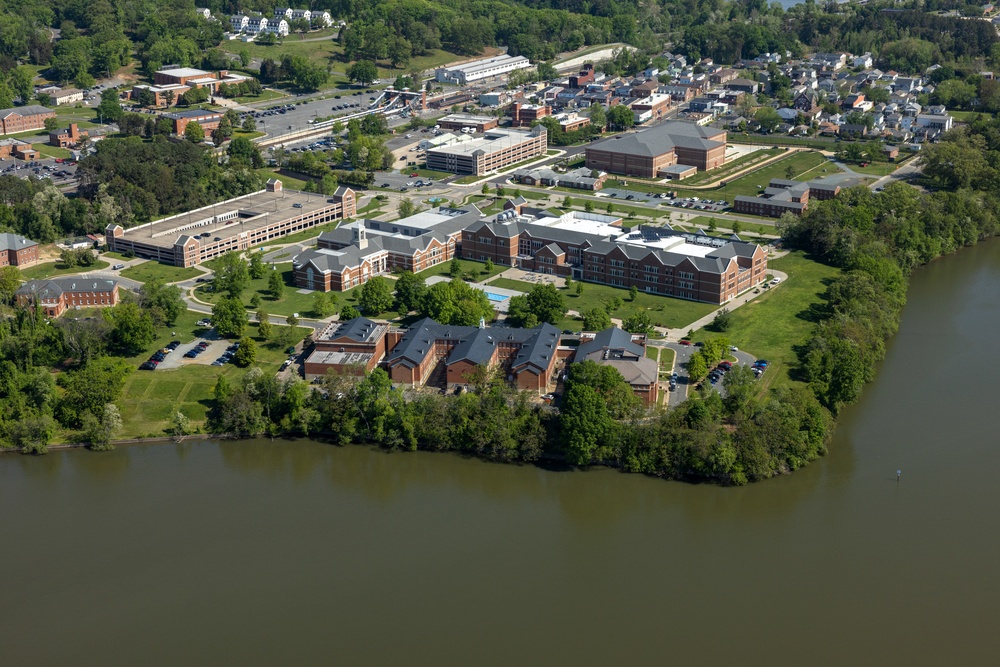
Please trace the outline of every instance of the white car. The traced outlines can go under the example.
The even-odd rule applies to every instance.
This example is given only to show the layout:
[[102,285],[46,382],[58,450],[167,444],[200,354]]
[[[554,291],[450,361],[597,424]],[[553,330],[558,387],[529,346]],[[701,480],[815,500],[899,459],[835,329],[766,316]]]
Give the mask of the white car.
[[776,277],[777,278],[772,279],[771,283],[772,285],[776,285],[780,283],[781,281],[781,279]]
[[738,347],[734,346],[730,346],[730,351],[734,351],[732,352],[738,351]]

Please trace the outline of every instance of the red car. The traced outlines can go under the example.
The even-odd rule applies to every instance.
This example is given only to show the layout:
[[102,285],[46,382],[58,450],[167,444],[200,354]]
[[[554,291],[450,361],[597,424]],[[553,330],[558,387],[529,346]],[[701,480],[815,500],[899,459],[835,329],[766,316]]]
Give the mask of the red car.
[[727,371],[730,370],[732,366],[731,362],[725,361],[723,361],[719,363],[719,368],[723,369]]
[[687,346],[691,345],[691,342],[687,340],[682,340],[678,342],[680,343],[678,344]]
[[416,172],[412,173],[411,172],[410,177],[413,178],[418,177],[420,175]]

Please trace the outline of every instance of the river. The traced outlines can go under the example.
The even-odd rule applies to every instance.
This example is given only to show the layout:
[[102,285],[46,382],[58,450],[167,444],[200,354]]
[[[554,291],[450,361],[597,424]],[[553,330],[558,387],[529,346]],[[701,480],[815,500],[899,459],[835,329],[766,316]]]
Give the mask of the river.
[[995,331],[1000,330],[1000,239],[937,261],[914,275],[903,322],[875,383],[843,416],[829,455],[792,475],[741,488],[688,485],[603,470],[568,472],[491,464],[447,454],[389,454],[358,446],[341,448],[307,441],[211,442],[131,446],[104,455],[76,450],[39,457],[0,455],[0,664],[13,665],[337,664],[342,665],[586,665],[713,664],[739,659],[749,664],[995,664],[996,625],[1000,617],[1000,536],[990,515],[1000,502],[1000,449],[992,416],[997,404]]

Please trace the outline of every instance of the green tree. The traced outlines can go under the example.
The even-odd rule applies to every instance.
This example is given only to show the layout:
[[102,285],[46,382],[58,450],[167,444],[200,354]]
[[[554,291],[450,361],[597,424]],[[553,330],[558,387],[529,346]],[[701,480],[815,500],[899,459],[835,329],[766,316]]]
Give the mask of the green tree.
[[362,287],[359,299],[359,304],[366,315],[372,316],[376,316],[390,309],[393,303],[392,289],[386,279],[381,276],[375,276],[367,281]]
[[96,451],[104,451],[113,450],[114,446],[111,442],[114,435],[122,426],[122,419],[118,407],[113,403],[107,403],[98,416],[87,410],[83,415],[81,433],[85,441],[89,443],[89,448]]
[[487,274],[492,274],[495,267],[491,258],[487,258],[484,269]]
[[327,292],[317,291],[314,295],[312,309],[313,314],[318,318],[325,318],[332,314],[336,311],[336,296]]
[[101,118],[105,123],[112,122],[118,122],[123,114],[123,110],[120,103],[119,94],[118,90],[113,88],[107,88],[101,94],[101,101],[98,106],[98,110]]
[[734,234],[739,234],[742,230],[742,223],[738,220],[734,220],[731,224],[731,229]]
[[16,266],[9,266],[0,267],[0,301],[6,304],[12,304],[16,290],[20,287],[22,277],[20,271]]
[[695,352],[690,358],[687,364],[687,368],[688,374],[692,382],[697,382],[704,378],[708,372],[708,366],[704,357],[700,352]]
[[232,298],[239,299],[249,286],[251,277],[248,264],[238,252],[229,251],[218,258],[213,279],[213,288],[216,293],[225,293]]
[[417,208],[411,200],[406,198],[400,200],[397,209],[399,218],[406,218],[416,214]]
[[607,124],[607,115],[604,108],[601,104],[595,103],[590,106],[589,113],[590,124],[602,131]]
[[427,290],[424,279],[410,271],[406,270],[398,275],[395,286],[395,309],[401,314],[405,314],[418,309]]
[[360,60],[347,69],[347,75],[350,80],[364,86],[368,85],[378,78],[378,71],[377,66],[373,62],[365,60]]
[[203,129],[199,123],[195,122],[190,122],[185,126],[184,136],[189,141],[196,144],[203,142],[205,138],[205,134]]
[[243,303],[237,298],[230,296],[224,296],[212,308],[212,322],[219,335],[232,339],[241,338],[244,334],[247,324],[247,314]]
[[142,309],[151,316],[153,323],[157,325],[173,325],[186,310],[186,306],[183,300],[181,289],[175,285],[166,285],[162,279],[155,278],[148,281],[140,288],[139,299],[139,304]]
[[634,115],[631,108],[623,104],[612,107],[606,114],[608,123],[614,130],[625,130],[634,126]]
[[227,118],[224,117],[220,120],[219,125],[213,133],[212,137],[213,143],[217,147],[221,145],[232,137],[233,131],[232,126]]
[[639,310],[631,313],[623,319],[622,328],[630,333],[641,334],[648,334],[652,331],[653,327],[649,313],[643,310]]
[[64,390],[58,405],[59,420],[67,427],[78,427],[85,413],[103,414],[106,405],[117,401],[121,398],[127,376],[133,371],[134,367],[124,359],[117,357],[99,357],[80,369],[60,374],[58,382]]
[[269,319],[269,315],[264,309],[258,309],[256,313],[258,332],[259,335],[262,340],[266,341],[270,339],[272,334],[272,326]]
[[774,108],[767,106],[761,106],[754,114],[754,120],[760,125],[761,129],[767,132],[772,132],[783,122],[781,117]]
[[488,196],[490,191],[489,186],[489,184],[484,182],[481,189],[481,193],[485,196]]
[[630,302],[635,302],[639,292],[636,285],[631,285],[629,289],[629,296]]
[[135,302],[125,301],[111,308],[107,308],[102,311],[103,318],[111,325],[109,339],[110,347],[125,356],[135,356],[150,346],[155,339],[155,331],[153,321],[149,313],[142,310]]
[[456,257],[451,260],[449,267],[449,273],[450,277],[454,278],[458,278],[462,273],[461,263],[457,257]]
[[575,288],[575,292],[578,297],[581,296],[584,290],[584,286],[582,282],[578,282]]
[[251,132],[255,132],[257,128],[256,121],[252,116],[247,116],[243,121],[241,127],[242,131],[250,133]]
[[584,331],[602,331],[610,327],[612,324],[610,316],[606,310],[602,308],[596,307],[584,313],[583,326]]
[[589,213],[593,212],[595,207],[594,206],[593,202],[590,200],[585,200],[584,205],[584,210]]
[[250,254],[249,264],[247,268],[250,278],[255,280],[263,278],[266,272],[267,267],[263,258],[263,252],[258,251]]
[[271,271],[268,281],[268,294],[273,300],[277,301],[283,298],[285,288],[285,284],[281,273],[277,271]]
[[732,327],[732,315],[727,308],[722,308],[717,312],[710,325],[710,327],[713,331],[720,332],[726,332]]
[[357,309],[353,306],[349,304],[345,304],[342,308],[340,312],[340,321],[346,321],[358,318],[360,314]]
[[564,296],[554,285],[548,283],[534,286],[526,295],[529,311],[535,315],[539,322],[557,323],[565,314],[567,309]]
[[565,196],[562,205],[562,209],[569,209],[573,207],[574,203],[571,197]]
[[245,368],[257,362],[257,346],[255,341],[247,335],[240,339],[240,344],[234,355],[234,362],[239,366]]
[[190,420],[183,412],[179,411],[174,414],[174,415],[171,421],[171,434],[176,438],[180,438],[191,433],[192,431]]

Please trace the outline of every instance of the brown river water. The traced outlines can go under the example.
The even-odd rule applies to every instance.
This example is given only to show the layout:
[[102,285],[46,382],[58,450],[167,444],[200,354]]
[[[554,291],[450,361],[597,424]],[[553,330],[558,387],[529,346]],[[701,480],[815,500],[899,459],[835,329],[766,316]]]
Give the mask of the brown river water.
[[0,665],[579,665],[742,664],[821,665],[996,665],[1000,625],[999,439],[993,418],[1000,407],[998,344],[1000,325],[1000,241],[992,241],[936,262],[914,275],[902,325],[875,382],[843,416],[828,456],[791,475],[739,489],[674,483],[600,469],[571,472],[492,464],[445,454],[389,454],[365,447],[338,447],[307,441],[204,442],[131,446],[104,455],[76,450],[36,457],[0,455]]

